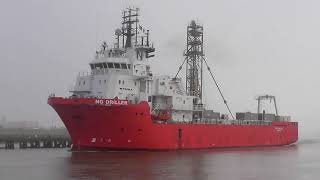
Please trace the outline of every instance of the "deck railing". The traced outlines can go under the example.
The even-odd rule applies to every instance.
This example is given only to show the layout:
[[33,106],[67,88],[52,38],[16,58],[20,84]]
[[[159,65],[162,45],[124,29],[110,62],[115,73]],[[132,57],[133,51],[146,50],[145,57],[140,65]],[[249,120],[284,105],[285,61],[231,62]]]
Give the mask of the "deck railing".
[[193,110],[196,111],[203,111],[205,109],[205,105],[203,104],[197,104],[193,106]]

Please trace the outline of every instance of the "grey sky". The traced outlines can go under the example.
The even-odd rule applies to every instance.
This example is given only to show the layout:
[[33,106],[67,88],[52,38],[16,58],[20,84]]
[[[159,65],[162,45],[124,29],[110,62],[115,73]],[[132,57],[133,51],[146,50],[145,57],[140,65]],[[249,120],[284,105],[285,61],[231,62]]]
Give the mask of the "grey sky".
[[[121,16],[121,10],[130,5],[137,5],[141,10],[141,20],[144,26],[151,30],[151,36],[156,48],[156,56],[153,60],[153,71],[157,74],[167,74],[174,75],[183,59],[182,54],[185,46],[186,26],[191,19],[196,19],[203,23],[205,30],[205,48],[206,58],[214,69],[214,72],[233,111],[256,111],[256,103],[253,98],[257,95],[267,93],[275,95],[278,99],[280,113],[284,115],[291,115],[293,119],[300,122],[302,136],[310,136],[317,132],[319,124],[318,113],[320,94],[319,63],[320,53],[320,22],[319,1],[313,0],[224,0],[197,1],[177,0],[114,1],[104,0],[0,0],[0,7],[0,110],[0,116],[5,115],[8,121],[21,120],[37,120],[44,124],[48,124],[53,120],[58,122],[58,116],[46,103],[47,95],[54,91],[56,95],[69,96],[68,91],[72,86],[78,71],[88,71],[88,63],[92,58],[99,42],[106,40],[110,45],[114,38],[114,30],[120,26]],[[226,112],[222,102],[208,76],[206,76],[206,99],[210,107],[214,107],[218,111]]]

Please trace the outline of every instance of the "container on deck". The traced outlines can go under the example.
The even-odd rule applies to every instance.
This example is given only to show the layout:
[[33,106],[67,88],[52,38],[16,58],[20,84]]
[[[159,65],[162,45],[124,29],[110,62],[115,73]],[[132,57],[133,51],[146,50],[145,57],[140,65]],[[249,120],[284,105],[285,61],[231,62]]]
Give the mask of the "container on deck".
[[256,120],[258,119],[258,115],[257,113],[245,112],[238,112],[240,113],[236,113],[236,119],[241,120]]
[[212,110],[207,110],[203,111],[203,117],[209,119],[219,119],[220,117],[220,113],[219,112],[215,112]]
[[274,120],[276,119],[275,116],[276,118],[275,114],[267,114],[259,113],[258,116],[258,120],[275,121]]
[[278,121],[291,121],[291,117],[289,116],[275,116],[275,120]]

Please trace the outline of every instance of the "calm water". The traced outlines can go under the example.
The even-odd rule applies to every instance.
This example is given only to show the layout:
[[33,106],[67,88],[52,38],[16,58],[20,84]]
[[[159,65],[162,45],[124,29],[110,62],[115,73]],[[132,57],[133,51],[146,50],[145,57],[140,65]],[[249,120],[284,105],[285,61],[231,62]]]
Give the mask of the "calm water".
[[36,180],[79,179],[144,179],[148,180],[153,179],[198,179],[235,180],[275,180],[279,179],[284,180],[300,180],[307,179],[309,180],[318,179],[320,175],[320,139],[311,139],[309,140],[301,140],[297,145],[285,147],[236,149],[222,150],[179,151],[163,152],[70,152],[65,149],[13,150],[0,150],[0,179],[7,180],[29,179]]

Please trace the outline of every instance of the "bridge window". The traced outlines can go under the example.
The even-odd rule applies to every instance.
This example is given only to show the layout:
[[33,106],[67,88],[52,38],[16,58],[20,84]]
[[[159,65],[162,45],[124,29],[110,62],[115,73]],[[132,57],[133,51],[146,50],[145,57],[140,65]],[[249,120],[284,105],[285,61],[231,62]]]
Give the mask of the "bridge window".
[[128,69],[131,69],[131,65],[129,64],[127,64]]
[[105,62],[103,63],[102,63],[104,68],[107,68],[107,64]]
[[91,69],[94,69],[94,65],[92,64],[90,64]]
[[126,64],[122,63],[121,66],[122,69],[127,69],[127,68]]
[[97,68],[101,68],[99,69],[103,68],[103,64],[102,63],[99,63],[95,64],[96,69]]
[[112,63],[107,63],[109,69],[110,68],[114,68],[114,64]]
[[117,69],[120,69],[120,64],[118,63],[114,63],[114,67]]

